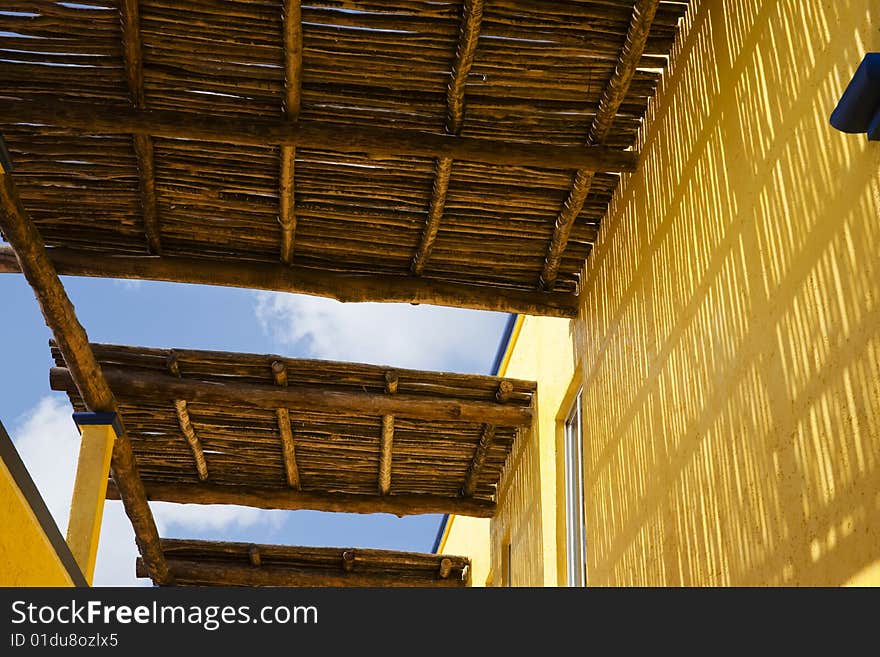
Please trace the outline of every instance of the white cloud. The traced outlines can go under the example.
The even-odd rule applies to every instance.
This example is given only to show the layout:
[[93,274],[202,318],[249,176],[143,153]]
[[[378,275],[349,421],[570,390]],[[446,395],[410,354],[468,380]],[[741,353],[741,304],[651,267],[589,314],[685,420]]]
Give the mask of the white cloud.
[[144,285],[144,280],[138,279],[113,279],[112,281],[113,285],[127,291],[133,291],[141,289]]
[[506,316],[502,314],[424,305],[361,303],[345,304],[325,298],[260,291],[257,295],[256,315],[264,331],[280,345],[290,346],[306,355],[320,358],[424,369],[473,372],[485,372],[491,365]]
[[[79,447],[79,434],[71,418],[71,408],[65,398],[46,396],[26,416],[26,420],[11,431],[17,450],[64,536],[66,530]],[[278,528],[283,520],[282,512],[268,512],[257,509],[234,506],[179,505],[153,502],[152,507],[160,536],[179,535],[189,537],[200,532],[247,527],[266,522],[270,528]],[[132,528],[120,502],[108,502],[105,506],[94,581],[95,585],[149,585],[149,580],[135,578],[134,566],[137,552]]]

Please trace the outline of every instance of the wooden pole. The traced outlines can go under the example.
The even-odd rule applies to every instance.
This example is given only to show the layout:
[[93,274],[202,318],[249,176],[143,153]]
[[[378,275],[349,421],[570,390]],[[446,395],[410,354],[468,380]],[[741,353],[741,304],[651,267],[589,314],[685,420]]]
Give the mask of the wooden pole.
[[[450,420],[476,424],[485,423],[504,426],[527,426],[531,424],[532,411],[531,407],[468,399],[451,399],[440,396],[404,394],[388,395],[359,391],[344,391],[301,385],[282,388],[263,384],[196,380],[176,377],[166,374],[132,370],[115,366],[105,366],[104,375],[111,388],[122,397],[145,397],[155,401],[173,401],[179,398],[191,402],[235,405],[249,408],[271,410],[281,407],[297,411],[337,412],[378,416],[391,415],[424,420]],[[50,369],[50,384],[53,390],[70,391],[74,389],[74,379],[69,370],[55,367]]]
[[[302,58],[302,32],[300,0],[284,0],[283,21],[283,44],[285,67],[285,91],[284,116],[289,122],[298,120],[301,103]],[[280,150],[279,219],[282,228],[281,261],[289,265],[293,259],[296,224],[295,199],[295,145],[283,145]]]
[[[208,564],[198,561],[169,558],[168,562],[177,585],[228,586],[320,587],[463,587],[467,582],[455,578],[417,577],[412,576],[402,577],[398,574],[368,573],[344,570],[324,572],[299,568],[268,567],[254,568],[249,566],[222,563]],[[136,573],[138,577],[147,576],[142,560],[138,559],[136,563]]]
[[[160,233],[160,224],[155,186],[155,170],[152,138],[148,135],[137,134],[132,137],[138,165],[140,192],[144,226],[150,252],[157,255],[162,253]],[[143,78],[143,71],[138,0],[122,0],[120,7],[122,31],[122,40],[126,79],[133,108],[140,110],[146,108]]]
[[[660,0],[637,0],[624,44],[619,56],[615,70],[604,91],[589,131],[586,142],[588,148],[602,145],[609,133],[619,108],[625,98],[642,55]],[[583,207],[592,185],[593,171],[579,167],[573,180],[568,196],[557,218],[539,281],[539,287],[550,291],[555,285],[561,260],[574,224]]]
[[[446,134],[458,136],[461,130],[464,116],[464,101],[466,81],[472,66],[478,41],[483,9],[483,0],[465,0],[463,4],[458,44],[447,91],[447,117]],[[411,265],[411,272],[416,275],[421,275],[433,248],[444,211],[453,160],[448,157],[441,157],[436,162],[432,194],[427,221]]]
[[[15,251],[18,266],[33,290],[40,305],[46,323],[51,330],[68,366],[69,375],[89,409],[93,411],[118,413],[116,402],[91,349],[87,335],[79,321],[43,243],[42,237],[23,207],[11,176],[0,171],[0,226],[6,239]],[[124,433],[115,440],[111,464],[112,475],[120,493],[127,514],[134,528],[137,545],[154,581],[158,583],[168,583],[170,575],[159,545],[159,538],[154,519],[149,508],[128,437]]]
[[393,443],[394,429],[394,415],[382,415],[382,431],[380,461],[379,476],[379,491],[381,495],[385,495],[389,494],[391,487],[391,474]]
[[170,110],[145,110],[112,108],[46,99],[39,102],[10,100],[0,100],[0,113],[7,122],[27,121],[65,128],[79,134],[141,134],[159,137],[201,140],[247,145],[286,145],[327,150],[335,152],[364,154],[378,160],[405,155],[451,159],[502,165],[615,172],[634,171],[638,160],[637,152],[594,146],[563,146],[505,141],[432,133],[409,129],[341,125],[316,121],[293,123],[278,119],[239,119]]
[[[208,483],[190,484],[179,484],[146,481],[144,485],[149,500],[189,504],[232,504],[266,509],[303,510],[365,514],[386,513],[400,516],[445,513],[484,518],[494,517],[496,509],[495,502],[473,498],[449,497],[434,495],[366,495],[339,493],[319,493],[293,490],[288,488],[265,488],[246,486],[227,486]],[[118,491],[111,481],[107,493],[108,499],[118,499]]]
[[295,445],[288,410],[285,408],[276,409],[277,421],[281,437],[282,447],[282,456],[284,464],[287,482],[292,489],[301,490],[301,482],[295,454]]
[[468,468],[461,494],[465,497],[472,497],[476,491],[477,486],[480,474],[487,455],[494,442],[495,428],[493,425],[487,424],[482,427],[481,435],[473,456],[472,461]]
[[[540,292],[453,283],[437,280],[388,275],[351,275],[283,265],[174,257],[104,256],[91,252],[53,248],[48,251],[48,257],[57,271],[63,275],[155,280],[280,291],[333,298],[343,302],[383,302],[427,304],[542,316],[575,317],[578,311],[578,297],[574,294],[558,292]],[[11,248],[0,246],[0,273],[21,272]]]
[[199,439],[194,430],[189,413],[186,400],[180,399],[175,399],[174,404],[180,428],[190,448],[193,455],[199,479],[202,481],[208,480],[208,472],[204,453]]
[[93,580],[111,460],[116,434],[112,425],[86,425],[82,427],[81,442],[67,531],[67,543],[87,582],[91,585]]

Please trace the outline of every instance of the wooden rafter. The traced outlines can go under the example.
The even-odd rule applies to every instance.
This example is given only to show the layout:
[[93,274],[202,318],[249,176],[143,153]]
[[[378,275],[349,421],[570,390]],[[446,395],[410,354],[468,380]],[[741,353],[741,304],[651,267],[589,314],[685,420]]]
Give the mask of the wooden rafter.
[[[368,495],[339,493],[318,493],[293,490],[289,488],[271,488],[203,483],[186,484],[153,482],[147,481],[144,485],[148,500],[188,504],[225,504],[240,505],[266,509],[305,510],[367,514],[386,513],[400,516],[443,513],[485,518],[495,516],[496,504],[491,501],[473,498],[460,498],[423,494]],[[119,491],[112,482],[108,486],[107,499],[119,499]]]
[[[287,482],[290,487],[296,490],[301,490],[301,482],[295,452],[295,445],[288,408],[277,408],[276,413],[277,421],[281,439],[283,460]],[[271,367],[275,384],[285,388],[288,384],[286,364],[277,360],[272,362]]]
[[[391,395],[361,391],[343,391],[303,385],[280,387],[255,383],[208,381],[178,378],[168,375],[105,365],[103,369],[105,379],[113,391],[122,396],[147,395],[155,401],[184,399],[190,402],[226,404],[249,408],[273,410],[282,407],[297,411],[334,412],[380,416],[391,415],[424,420],[449,420],[470,423],[489,423],[513,427],[530,425],[532,418],[532,409],[525,406],[504,405],[480,400],[452,399],[442,396],[401,394]],[[50,370],[50,384],[53,390],[69,391],[75,388],[75,378],[69,369],[55,367]]]
[[[92,252],[53,248],[47,253],[57,272],[63,275],[133,279],[145,279],[281,291],[333,298],[345,302],[372,301],[439,305],[514,313],[566,317],[577,316],[578,300],[576,295],[565,292],[540,292],[456,283],[439,280],[387,275],[351,275],[292,266],[176,257],[102,256]],[[0,273],[18,273],[20,269],[11,248],[0,246]]]
[[[298,120],[301,102],[302,58],[303,43],[300,0],[284,0],[283,27],[284,35],[283,44],[285,67],[285,91],[284,116],[289,122]],[[296,227],[295,196],[295,145],[283,145],[280,150],[279,219],[282,228],[281,261],[288,264],[292,261],[294,250],[294,238]]]
[[192,452],[199,479],[203,481],[208,480],[208,472],[205,457],[201,443],[193,428],[186,401],[182,399],[175,399],[174,404],[179,426]]
[[286,145],[327,150],[332,152],[363,154],[377,159],[402,155],[451,159],[500,165],[541,167],[551,169],[581,169],[612,172],[635,171],[638,159],[637,152],[596,146],[564,146],[506,141],[432,133],[410,129],[355,126],[313,121],[292,123],[282,119],[239,119],[170,110],[145,110],[104,107],[73,102],[63,103],[47,99],[41,102],[0,100],[0,114],[6,122],[38,122],[84,134],[112,135],[141,134],[177,139],[203,140],[243,145]]
[[[391,476],[394,430],[394,415],[387,414],[382,416],[382,427],[380,451],[379,482],[379,493],[386,496],[391,490]],[[386,371],[385,376],[385,392],[392,395],[397,393],[399,381],[397,373],[393,371]]]
[[[465,0],[463,4],[458,44],[447,91],[447,119],[446,134],[458,136],[462,126],[464,115],[465,84],[473,63],[479,36],[483,7],[483,0]],[[427,221],[411,266],[412,274],[421,275],[432,250],[444,211],[453,161],[450,157],[437,158],[432,194]]]
[[[587,146],[597,146],[603,143],[610,131],[618,110],[628,91],[643,53],[660,0],[638,0],[635,6],[624,44],[614,71],[601,97],[598,110],[590,127],[586,142]],[[583,207],[593,182],[593,172],[585,169],[577,169],[567,198],[558,216],[538,284],[543,288],[551,291],[555,284],[561,260],[574,224]]]
[[[21,270],[36,295],[46,322],[53,333],[69,368],[70,375],[88,408],[96,412],[119,412],[115,398],[90,347],[86,332],[77,319],[74,308],[47,254],[41,235],[23,207],[11,176],[0,172],[0,226],[6,239],[13,246]],[[154,581],[168,583],[171,576],[159,545],[159,538],[155,522],[149,507],[129,439],[124,432],[115,440],[111,464],[111,471],[126,512],[133,525],[138,548]]]
[[[160,235],[160,224],[155,186],[155,170],[152,137],[144,134],[133,134],[133,143],[138,165],[140,192],[144,226],[150,252],[154,254],[160,254],[162,250]],[[120,5],[125,73],[132,104],[138,111],[146,108],[145,99],[139,13],[139,0],[123,0]]]
[[490,450],[493,444],[496,430],[494,425],[489,424],[484,424],[482,428],[480,438],[475,450],[472,461],[467,471],[464,484],[462,488],[462,495],[465,497],[472,497],[476,491],[479,478],[483,465]]

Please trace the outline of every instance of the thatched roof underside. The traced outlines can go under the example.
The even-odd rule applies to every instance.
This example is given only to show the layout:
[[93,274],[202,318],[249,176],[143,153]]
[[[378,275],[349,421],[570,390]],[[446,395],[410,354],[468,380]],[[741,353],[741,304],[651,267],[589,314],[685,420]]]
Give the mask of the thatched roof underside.
[[[518,432],[530,423],[535,383],[487,376],[412,371],[366,365],[217,352],[156,349],[95,344],[91,345],[116,398],[148,497],[183,502],[224,502],[276,508],[316,508],[325,510],[386,511],[398,514],[476,509],[473,515],[492,515],[497,484]],[[86,408],[66,369],[54,369],[51,378],[52,388],[66,390],[76,411]],[[52,354],[59,368],[67,367],[59,349],[53,345]],[[383,457],[386,467],[384,493],[382,482]]]
[[[418,145],[419,155],[393,153],[397,145],[382,146],[381,129],[390,129],[410,140],[423,135],[490,140],[489,152],[513,145],[586,148],[600,103],[627,44],[635,2],[630,0],[438,2],[349,0],[228,2],[201,0],[84,0],[73,4],[46,0],[15,0],[0,11],[0,126],[11,152],[21,199],[49,246],[90,252],[95,275],[102,275],[99,255],[185,257],[208,263],[284,264],[308,271],[387,276],[544,295],[549,287],[560,293],[576,293],[578,276],[619,178],[617,172],[599,167],[568,235],[564,235],[557,274],[547,277],[548,250],[573,182],[573,168],[446,158]],[[686,2],[660,2],[635,71],[609,127],[594,146],[617,152],[631,148],[686,9]],[[188,117],[209,124],[222,118],[256,130],[266,122],[296,122],[325,135],[296,143],[242,143],[243,138],[187,133]],[[362,131],[379,130],[380,137],[358,151]],[[151,112],[166,112],[161,129],[146,125]]]
[[[461,587],[466,585],[470,561],[464,557],[359,548],[305,547],[172,539],[161,539],[160,544],[177,586],[352,586]],[[139,576],[147,576],[143,562],[138,558],[137,571]]]

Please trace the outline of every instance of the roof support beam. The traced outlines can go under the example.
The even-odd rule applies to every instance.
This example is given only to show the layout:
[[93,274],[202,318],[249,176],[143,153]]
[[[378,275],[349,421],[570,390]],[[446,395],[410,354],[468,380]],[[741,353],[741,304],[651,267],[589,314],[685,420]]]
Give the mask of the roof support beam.
[[[391,475],[394,429],[394,415],[387,414],[382,416],[382,428],[380,452],[379,483],[379,492],[383,495],[389,494],[391,487]],[[398,385],[398,374],[394,371],[390,370],[385,372],[386,385],[385,389],[387,394],[393,395],[397,393]]]
[[437,158],[442,157],[488,164],[615,172],[635,170],[638,159],[637,152],[594,146],[565,146],[492,140],[432,133],[409,129],[346,126],[315,121],[294,123],[283,120],[247,120],[167,110],[145,110],[58,102],[47,99],[38,103],[30,101],[0,100],[0,113],[6,123],[39,123],[80,134],[112,135],[137,134],[248,145],[287,145],[363,155],[379,160],[405,155]]
[[[458,45],[447,92],[447,115],[446,134],[458,136],[462,126],[464,115],[465,84],[473,63],[479,36],[483,7],[483,0],[465,0],[463,6]],[[433,189],[427,221],[418,248],[411,265],[411,271],[416,275],[421,275],[432,250],[443,214],[450,180],[453,160],[448,157],[442,157],[437,160]]]
[[[337,587],[460,587],[464,585],[461,581],[451,578],[426,578],[422,580],[411,578],[403,578],[396,574],[365,573],[354,571],[322,572],[291,568],[262,566],[257,568],[247,565],[221,564],[207,564],[202,561],[175,559],[167,561],[176,581],[183,585],[250,586]],[[141,558],[136,561],[136,573],[138,577],[145,577],[146,573]]]
[[495,426],[486,423],[482,428],[480,438],[475,450],[472,461],[467,471],[465,480],[461,494],[465,497],[472,497],[476,491],[480,474],[487,455],[494,442],[495,430]]
[[[496,502],[479,499],[417,494],[387,496],[337,493],[318,493],[299,491],[281,487],[275,488],[240,486],[227,486],[208,483],[179,484],[146,481],[144,485],[149,500],[188,504],[227,504],[248,506],[262,509],[307,510],[366,514],[387,513],[399,516],[445,513],[485,518],[494,517],[496,509]],[[119,491],[112,482],[108,486],[107,499],[119,499]]]
[[[283,45],[285,65],[285,91],[284,114],[287,121],[294,121],[298,119],[301,104],[302,54],[303,45],[300,0],[285,0],[283,15]],[[281,261],[286,264],[292,263],[294,249],[294,238],[296,227],[295,198],[295,145],[282,145],[280,150],[279,219],[282,228]]]
[[[73,305],[70,301],[45,248],[41,235],[23,207],[11,176],[0,171],[0,224],[6,239],[14,248],[20,269],[35,293],[47,325],[52,331],[69,368],[68,372],[89,410],[96,412],[118,412],[116,401],[91,349],[86,332],[77,319]],[[115,441],[111,463],[111,472],[122,499],[125,510],[133,525],[137,545],[151,577],[158,583],[169,583],[170,574],[159,544],[159,535],[139,475],[136,461],[127,435],[123,432]]]
[[[141,111],[146,108],[144,88],[138,0],[122,0],[120,7],[125,68],[125,74],[133,107]],[[144,227],[150,252],[154,254],[161,254],[160,228],[155,187],[155,171],[152,139],[149,135],[135,134],[133,140],[138,166]]]
[[[145,279],[281,291],[333,298],[345,302],[391,302],[448,306],[542,316],[576,317],[578,305],[578,296],[565,292],[544,292],[471,285],[438,280],[388,275],[359,275],[338,273],[278,264],[256,263],[174,257],[103,256],[90,252],[53,248],[48,250],[48,257],[59,274],[63,275],[133,279]],[[0,273],[16,273],[21,271],[11,249],[0,246]]]
[[[387,395],[361,391],[344,391],[304,385],[290,386],[283,388],[262,384],[181,379],[168,375],[108,366],[104,368],[104,379],[115,393],[123,397],[147,396],[157,401],[170,401],[182,399],[192,402],[223,404],[255,409],[273,410],[280,407],[295,411],[354,414],[379,416],[391,414],[413,419],[455,421],[478,424],[483,423],[515,427],[531,425],[532,408],[478,400],[450,399],[440,396],[407,394]],[[76,378],[69,369],[55,367],[50,369],[50,384],[53,390],[69,391],[74,390]]]
[[[602,94],[597,112],[590,127],[586,142],[587,147],[596,147],[603,144],[613,124],[616,114],[628,91],[644,49],[660,0],[637,0],[624,43],[614,72]],[[538,285],[546,290],[552,290],[556,281],[561,260],[574,224],[583,207],[591,188],[594,171],[578,167],[567,198],[557,218]]]

